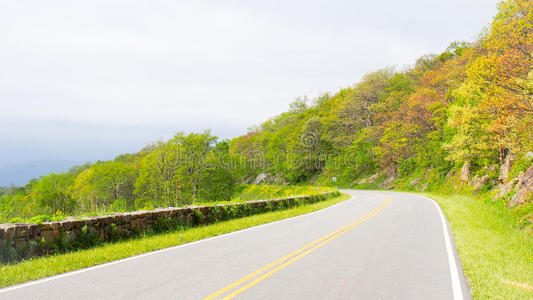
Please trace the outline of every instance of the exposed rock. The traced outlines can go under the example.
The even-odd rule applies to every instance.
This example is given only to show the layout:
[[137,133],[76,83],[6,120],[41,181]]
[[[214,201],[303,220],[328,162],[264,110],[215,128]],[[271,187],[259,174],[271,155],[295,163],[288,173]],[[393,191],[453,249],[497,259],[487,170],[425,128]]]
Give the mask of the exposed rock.
[[524,155],[525,160],[526,159],[529,160],[533,160],[533,152],[529,151]]
[[396,179],[396,174],[397,169],[395,168],[389,168],[385,170],[387,177],[383,183],[382,182],[382,186],[386,186],[390,184],[390,183]]
[[514,190],[519,191],[522,186],[524,182],[524,172],[519,172],[519,173],[516,178],[517,182],[515,186],[514,185]]
[[420,178],[416,178],[412,180],[411,179],[410,184],[414,186],[414,185],[418,185],[420,182]]
[[494,199],[505,196],[507,194],[511,191],[513,187],[516,183],[517,182],[516,178],[512,180],[511,180],[506,183],[502,185],[499,191],[493,198]]
[[532,198],[533,188],[533,163],[527,170],[524,174],[521,180],[520,184],[520,188],[518,192],[512,197],[510,202],[508,206],[511,207],[527,203],[528,198]]
[[381,184],[384,186],[388,185],[389,184],[393,181],[394,181],[395,177],[394,175],[392,176],[391,176],[385,179],[385,181]]
[[471,170],[471,165],[470,161],[466,161],[463,165],[461,169],[460,178],[463,182],[467,182],[470,178]]
[[510,153],[505,156],[505,158],[502,163],[500,169],[500,174],[498,180],[502,183],[506,183],[508,179],[509,174],[514,161],[514,156]]
[[391,167],[386,169],[385,170],[385,175],[386,173],[388,177],[393,176],[395,176],[397,173],[397,167]]
[[268,184],[268,183],[272,182],[272,178],[270,174],[268,173],[260,173],[256,178],[254,182],[254,184]]
[[271,184],[284,185],[288,183],[279,175],[273,176],[268,173],[262,173],[258,175],[257,176],[254,181],[254,184]]
[[474,177],[473,183],[474,186],[473,191],[474,193],[478,193],[481,188],[485,186],[487,182],[489,177],[488,175],[485,175],[481,177]]
[[277,175],[273,177],[271,182],[270,182],[271,184],[282,185],[286,185],[289,183],[285,181],[282,177],[283,176]]
[[377,173],[375,174],[374,174],[370,177],[368,178],[368,182],[371,183],[372,183],[377,179],[379,178],[379,174]]
[[368,178],[364,178],[360,180],[358,184],[372,183],[379,177],[379,173],[375,173],[377,174],[374,174]]

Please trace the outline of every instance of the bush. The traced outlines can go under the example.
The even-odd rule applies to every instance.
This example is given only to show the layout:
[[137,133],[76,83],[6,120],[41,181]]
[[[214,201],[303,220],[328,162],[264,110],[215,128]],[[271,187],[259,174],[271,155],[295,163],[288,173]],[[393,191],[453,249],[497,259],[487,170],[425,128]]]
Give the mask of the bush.
[[71,246],[66,242],[64,238],[64,234],[57,240],[63,244],[63,248],[67,250],[74,249],[86,249],[94,246],[100,243],[100,240],[97,232],[93,229],[87,225],[84,225],[81,230],[77,235]]
[[0,241],[0,261],[4,264],[6,264],[15,261],[20,258],[16,250],[10,245],[9,245],[7,241]]
[[52,221],[52,217],[48,215],[39,215],[34,217],[33,217],[28,220],[30,222],[28,223],[40,224],[44,222],[47,222]]

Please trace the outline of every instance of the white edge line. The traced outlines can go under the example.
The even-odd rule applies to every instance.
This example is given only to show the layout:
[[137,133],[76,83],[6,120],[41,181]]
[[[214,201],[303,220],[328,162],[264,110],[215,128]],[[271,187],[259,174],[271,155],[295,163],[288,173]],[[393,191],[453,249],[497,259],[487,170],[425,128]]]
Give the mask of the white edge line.
[[252,231],[263,227],[311,215],[322,212],[329,209],[340,205],[354,198],[353,195],[349,194],[350,198],[330,206],[312,212],[291,217],[243,229],[195,241],[167,248],[157,250],[121,259],[85,268],[79,270],[71,271],[65,273],[31,281],[29,282],[10,286],[0,289],[0,294],[26,287],[39,284],[58,279],[106,267],[152,255],[174,250],[179,248],[186,247],[209,241],[220,238],[222,238],[248,231]]
[[441,208],[436,201],[428,197],[424,196],[418,196],[430,200],[434,204],[438,211],[441,219],[442,226],[448,258],[449,265],[453,292],[453,298],[456,300],[463,300],[464,298],[462,289],[459,277],[459,270],[455,258],[454,252],[452,248],[452,243],[450,237],[450,235],[444,214]]
[[[390,193],[406,194],[407,195],[419,197],[426,199],[430,201],[434,204],[438,211],[440,216],[443,232],[445,244],[446,249],[448,258],[451,280],[453,295],[453,300],[464,300],[463,291],[461,285],[459,272],[455,258],[454,252],[452,248],[452,243],[450,238],[450,234],[448,230],[446,219],[441,207],[439,205],[435,200],[425,196],[410,193],[406,192],[394,192],[384,191]],[[379,190],[371,190],[376,192],[378,191],[383,192]]]

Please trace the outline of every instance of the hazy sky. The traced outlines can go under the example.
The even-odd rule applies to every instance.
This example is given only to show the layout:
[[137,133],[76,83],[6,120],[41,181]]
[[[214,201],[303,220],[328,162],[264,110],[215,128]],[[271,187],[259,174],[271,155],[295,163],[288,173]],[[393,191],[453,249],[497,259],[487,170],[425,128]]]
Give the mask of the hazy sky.
[[120,153],[138,151],[149,142],[168,138],[177,131],[201,131],[208,128],[221,137],[234,137],[245,133],[246,129],[286,110],[289,102],[298,96],[307,95],[311,98],[353,84],[366,73],[387,66],[407,66],[422,54],[442,52],[453,40],[473,40],[495,15],[497,0],[472,0],[272,1],[95,1],[0,1],[0,167],[40,159],[60,159],[82,161],[111,158]]

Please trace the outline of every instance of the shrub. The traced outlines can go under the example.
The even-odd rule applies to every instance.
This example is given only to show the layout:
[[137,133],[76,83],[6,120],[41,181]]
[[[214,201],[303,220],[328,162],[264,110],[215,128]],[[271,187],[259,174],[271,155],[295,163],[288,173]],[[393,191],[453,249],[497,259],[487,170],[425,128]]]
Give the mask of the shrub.
[[9,245],[7,241],[0,241],[0,261],[5,264],[15,261],[20,258],[16,250],[10,245]]
[[77,249],[86,249],[94,246],[100,243],[100,240],[97,232],[92,228],[85,224],[81,229],[81,230],[76,236],[71,246],[65,239],[65,234],[60,231],[60,236],[58,239],[58,243],[62,243],[61,248],[66,250]]

